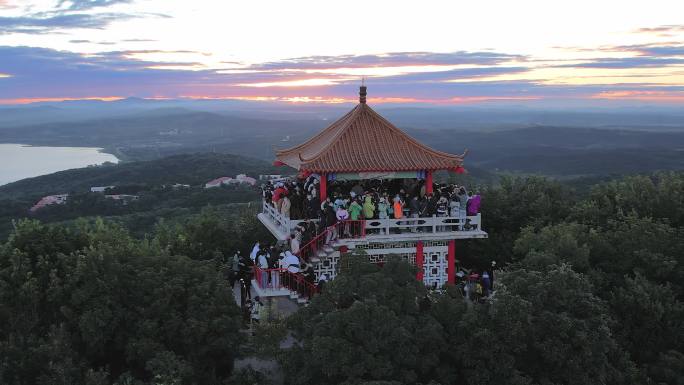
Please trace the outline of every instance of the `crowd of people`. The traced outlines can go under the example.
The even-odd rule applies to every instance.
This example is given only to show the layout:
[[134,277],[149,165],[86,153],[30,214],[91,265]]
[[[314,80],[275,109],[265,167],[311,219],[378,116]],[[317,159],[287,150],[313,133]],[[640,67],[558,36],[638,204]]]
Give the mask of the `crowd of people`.
[[[312,175],[304,179],[268,182],[262,186],[263,199],[286,218],[297,220],[318,220],[314,221],[304,221],[290,234],[289,244],[280,245],[256,243],[249,255],[242,255],[238,252],[233,256],[230,281],[231,285],[239,281],[243,287],[255,278],[261,288],[278,288],[284,284],[283,279],[290,276],[281,272],[286,271],[302,277],[319,291],[328,279],[325,275],[316,280],[313,265],[309,263],[311,250],[304,247],[312,242],[322,232],[341,221],[435,217],[449,217],[462,218],[456,230],[467,230],[469,221],[464,218],[479,214],[481,200],[480,195],[455,184],[433,184],[431,193],[426,188],[424,180],[406,179],[347,181],[328,181],[328,197],[322,202],[319,197],[320,181],[316,176]],[[491,272],[485,271],[480,274],[459,272],[459,287],[467,298],[477,301],[488,296],[493,286],[493,267]],[[254,309],[259,307],[259,300],[251,301],[249,290],[245,291],[245,305],[254,319]],[[343,228],[347,236],[354,236],[354,226],[347,226]],[[260,276],[254,277],[255,266]],[[335,230],[327,236],[337,236]],[[421,231],[415,227],[410,231]]]
[[[305,281],[314,286],[322,286],[327,277],[323,276],[316,280],[314,269],[312,264],[295,254],[285,245],[268,244],[257,242],[253,247],[249,255],[244,255],[237,251],[228,262],[228,279],[232,288],[237,281],[249,285],[252,279],[256,279],[261,288],[278,288],[284,284],[284,272],[301,275]],[[261,276],[254,277],[255,267]],[[250,295],[246,292],[246,299],[251,299]],[[279,271],[272,269],[281,269]]]
[[456,274],[456,286],[464,297],[468,300],[480,303],[485,301],[493,293],[494,287],[494,274],[496,267],[496,262],[492,261],[490,268],[479,271],[477,270],[472,270],[468,271],[463,269],[459,270]]
[[479,213],[481,201],[480,195],[467,190],[464,186],[453,184],[433,184],[432,192],[427,191],[424,180],[404,179],[349,181],[329,181],[328,186],[328,196],[321,202],[319,195],[320,181],[313,175],[304,180],[290,180],[273,183],[269,182],[262,186],[264,200],[272,204],[284,217],[292,219],[319,219],[327,227],[339,220],[382,219],[392,219],[430,217],[456,217],[463,218]]

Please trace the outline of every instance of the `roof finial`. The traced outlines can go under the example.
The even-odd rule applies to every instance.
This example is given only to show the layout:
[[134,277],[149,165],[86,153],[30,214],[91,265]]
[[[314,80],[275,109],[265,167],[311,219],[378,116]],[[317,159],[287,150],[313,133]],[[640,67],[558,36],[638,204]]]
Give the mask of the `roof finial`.
[[360,88],[360,98],[359,100],[361,104],[365,104],[366,102],[367,88],[365,85],[365,77],[362,77],[362,84]]

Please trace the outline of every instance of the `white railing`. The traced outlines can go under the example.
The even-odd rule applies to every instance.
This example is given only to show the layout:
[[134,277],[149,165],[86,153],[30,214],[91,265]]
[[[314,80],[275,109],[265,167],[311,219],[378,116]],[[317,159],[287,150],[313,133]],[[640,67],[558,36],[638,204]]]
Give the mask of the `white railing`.
[[302,219],[298,220],[294,220],[286,217],[279,212],[276,207],[270,204],[263,200],[263,209],[262,211],[280,231],[287,235],[292,234],[296,227],[301,225],[307,222],[316,222],[319,220],[308,220]]
[[[464,232],[478,230],[482,230],[481,224],[481,213],[474,216],[456,217],[425,217],[413,218],[409,217],[398,219],[373,219],[365,221],[365,229],[366,235],[380,235],[406,232],[435,233]],[[280,231],[287,235],[291,234],[297,226],[305,222],[314,221],[318,220],[292,220],[282,215],[273,205],[269,204],[263,201],[263,212]]]
[[290,234],[290,219],[285,217],[278,211],[276,207],[268,203],[264,199],[263,204],[263,212],[278,229],[285,234]]
[[392,219],[380,219],[366,220],[365,229],[367,235],[381,235],[405,232],[435,233],[462,232],[481,230],[481,213],[475,216],[457,217],[428,217]]

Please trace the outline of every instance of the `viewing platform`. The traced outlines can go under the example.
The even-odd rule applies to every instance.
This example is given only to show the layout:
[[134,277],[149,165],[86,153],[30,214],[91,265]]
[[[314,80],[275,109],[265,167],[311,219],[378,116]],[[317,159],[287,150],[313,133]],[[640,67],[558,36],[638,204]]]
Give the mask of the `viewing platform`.
[[349,112],[320,132],[297,146],[276,151],[275,166],[288,166],[297,172],[296,177],[264,184],[264,200],[258,218],[274,237],[306,267],[308,283],[304,284],[298,272],[292,277],[281,272],[260,272],[263,282],[258,282],[259,290],[271,290],[275,296],[286,286],[289,291],[299,293],[300,298],[308,298],[316,292],[307,285],[323,280],[334,279],[345,262],[345,255],[351,252],[364,253],[370,263],[383,264],[390,255],[397,256],[418,267],[417,279],[432,287],[455,282],[457,242],[487,238],[480,212],[480,196],[461,185],[433,183],[433,172],[466,173],[463,164],[467,151],[457,155],[432,149],[406,134],[366,104],[366,87],[361,85],[358,104]]

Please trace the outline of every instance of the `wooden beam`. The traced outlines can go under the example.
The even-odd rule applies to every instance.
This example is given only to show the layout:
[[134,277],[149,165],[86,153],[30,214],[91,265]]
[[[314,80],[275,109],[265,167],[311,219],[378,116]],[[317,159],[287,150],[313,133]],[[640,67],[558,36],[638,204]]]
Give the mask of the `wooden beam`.
[[321,172],[320,177],[320,184],[319,182],[320,188],[320,194],[319,192],[320,200],[321,202],[325,201],[327,197],[327,174]]
[[418,241],[416,247],[416,266],[418,269],[417,276],[416,274],[416,279],[422,282],[424,277],[424,269],[423,271],[424,260],[423,241]]
[[449,240],[448,249],[448,256],[447,263],[448,261],[447,270],[447,282],[450,284],[455,284],[456,271],[455,256],[455,240]]

